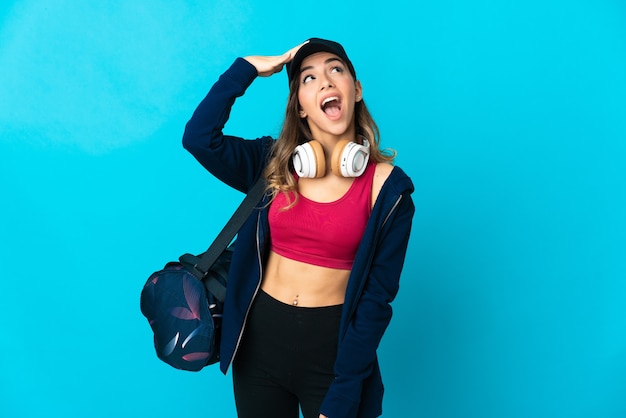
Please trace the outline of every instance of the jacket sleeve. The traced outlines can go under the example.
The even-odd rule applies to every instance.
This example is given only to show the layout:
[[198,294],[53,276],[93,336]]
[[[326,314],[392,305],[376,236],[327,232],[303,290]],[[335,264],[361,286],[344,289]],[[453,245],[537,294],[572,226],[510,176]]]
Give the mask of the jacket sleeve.
[[273,141],[270,137],[264,137],[253,140],[247,140],[237,137],[223,135],[222,130],[229,117],[231,109],[237,97],[241,96],[257,76],[256,68],[242,58],[237,58],[228,70],[222,74],[196,109],[186,125],[183,137],[183,145],[205,168],[219,179],[230,186],[245,193],[258,177],[265,166],[267,157]]
[[[322,404],[320,412],[330,418],[378,417],[377,411],[360,411],[360,407],[368,403],[362,392],[364,381],[378,370],[374,370],[377,365],[376,351],[392,316],[392,308],[390,304],[398,293],[399,281],[407,249],[414,211],[414,203],[407,192],[392,217],[384,225],[372,261],[368,277],[353,315],[349,321],[344,336],[340,341],[335,368],[335,378]],[[382,386],[378,394],[382,398]]]

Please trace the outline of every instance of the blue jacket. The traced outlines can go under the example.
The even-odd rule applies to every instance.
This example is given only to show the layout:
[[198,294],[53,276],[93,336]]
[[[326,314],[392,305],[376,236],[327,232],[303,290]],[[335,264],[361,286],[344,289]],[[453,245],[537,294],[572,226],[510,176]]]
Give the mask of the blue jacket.
[[[376,350],[392,316],[391,302],[397,294],[414,212],[414,206],[411,196],[413,185],[409,177],[396,165],[383,186],[374,206],[352,268],[344,301],[334,379],[319,411],[330,418],[374,418],[382,413],[383,386],[377,359]],[[222,131],[236,98],[242,95],[257,76],[256,69],[242,58],[238,58],[213,86],[187,123],[182,144],[211,173],[230,186],[245,193],[263,173],[273,141],[269,136],[251,140],[223,135]],[[223,317],[220,364],[222,372],[226,373],[237,351],[251,304],[260,287],[264,265],[270,246],[270,235],[267,212],[268,195],[247,220],[238,234],[230,272]]]

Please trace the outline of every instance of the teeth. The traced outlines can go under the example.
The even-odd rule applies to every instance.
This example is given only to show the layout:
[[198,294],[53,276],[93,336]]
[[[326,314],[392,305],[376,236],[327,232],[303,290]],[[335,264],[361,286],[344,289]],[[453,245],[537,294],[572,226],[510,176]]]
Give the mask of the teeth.
[[338,97],[334,96],[333,97],[329,97],[325,99],[322,103],[322,107],[323,106],[332,101],[333,101],[337,100],[338,102]]

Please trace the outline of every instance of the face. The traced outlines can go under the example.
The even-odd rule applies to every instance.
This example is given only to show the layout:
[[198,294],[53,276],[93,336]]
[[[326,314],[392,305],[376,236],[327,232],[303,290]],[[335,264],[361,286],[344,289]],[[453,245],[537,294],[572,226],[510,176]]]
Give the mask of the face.
[[345,139],[354,140],[355,132],[354,111],[356,102],[362,100],[362,90],[360,82],[354,80],[345,63],[334,54],[325,52],[320,52],[307,57],[302,61],[299,79],[298,99],[300,106],[300,118],[306,118],[313,138],[319,141]]

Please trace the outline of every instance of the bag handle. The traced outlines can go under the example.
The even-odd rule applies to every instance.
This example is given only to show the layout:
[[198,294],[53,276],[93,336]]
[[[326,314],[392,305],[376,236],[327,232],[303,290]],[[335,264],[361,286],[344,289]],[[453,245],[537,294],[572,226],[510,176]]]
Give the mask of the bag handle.
[[179,261],[190,269],[191,273],[204,283],[208,290],[223,303],[225,292],[225,287],[216,279],[210,276],[207,281],[205,279],[212,266],[231,242],[245,221],[250,215],[256,205],[261,199],[265,192],[265,179],[262,175],[249,191],[242,202],[207,250],[202,254],[195,256],[191,254],[184,254],[179,257]]

